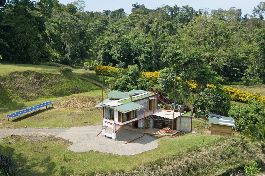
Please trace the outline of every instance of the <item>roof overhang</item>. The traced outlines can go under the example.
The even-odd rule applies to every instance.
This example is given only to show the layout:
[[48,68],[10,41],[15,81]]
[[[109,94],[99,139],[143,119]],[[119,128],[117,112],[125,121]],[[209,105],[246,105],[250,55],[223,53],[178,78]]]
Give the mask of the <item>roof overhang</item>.
[[115,110],[119,111],[117,112],[125,113],[135,110],[143,108],[143,106],[139,104],[134,102],[130,102],[130,103],[123,104],[116,107],[115,106]]
[[153,114],[153,115],[164,118],[168,119],[172,119],[171,120],[179,117],[180,115],[181,117],[181,113],[179,112],[170,111],[166,110],[161,110],[163,111],[159,111]]

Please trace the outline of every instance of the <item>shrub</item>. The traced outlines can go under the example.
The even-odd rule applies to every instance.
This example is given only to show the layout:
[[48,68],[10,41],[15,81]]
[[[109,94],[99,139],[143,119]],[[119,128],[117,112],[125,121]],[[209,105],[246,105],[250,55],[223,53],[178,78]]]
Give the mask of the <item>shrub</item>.
[[160,72],[156,71],[154,72],[143,72],[143,76],[147,79],[155,81],[157,81],[157,80],[160,76]]
[[205,88],[204,91],[201,92],[198,97],[195,101],[194,106],[196,111],[196,115],[200,117],[206,117],[209,112],[216,113],[222,115],[227,115],[230,108],[230,99],[226,92],[221,88],[219,87],[215,87],[217,88]]
[[110,66],[96,66],[95,71],[97,75],[110,76],[110,77],[117,76],[118,73],[123,70],[123,69]]
[[246,176],[257,176],[260,171],[260,169],[257,162],[255,161],[250,162],[248,165],[247,164],[244,168],[244,169]]
[[198,86],[197,82],[193,80],[186,81],[187,83],[187,84],[192,91],[196,91],[196,90]]
[[63,66],[64,67],[60,67],[60,73],[64,75],[68,75],[72,74],[73,70],[71,67],[67,67]]
[[91,60],[84,62],[84,69],[95,70],[95,68],[101,64],[100,61],[96,60]]
[[257,94],[252,93],[245,91],[239,89],[226,86],[225,85],[224,90],[230,95],[231,99],[231,100],[240,102],[247,103],[252,100],[255,100],[260,102],[265,103],[265,96],[261,96]]
[[233,105],[229,113],[231,116],[235,118],[235,121],[236,129],[240,132],[257,140],[264,141],[265,141],[265,125],[264,127],[265,121],[265,105],[260,103],[256,101],[252,101],[248,104],[243,106],[244,105]]

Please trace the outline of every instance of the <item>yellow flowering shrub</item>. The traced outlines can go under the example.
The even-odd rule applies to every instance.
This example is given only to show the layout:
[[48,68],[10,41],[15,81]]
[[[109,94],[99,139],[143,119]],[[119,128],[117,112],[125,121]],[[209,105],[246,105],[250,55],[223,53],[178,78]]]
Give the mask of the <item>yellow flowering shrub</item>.
[[197,89],[198,85],[198,83],[194,80],[188,80],[190,81],[186,81],[189,87],[192,91],[195,91]]
[[207,88],[216,88],[216,85],[212,84],[207,84],[207,86],[206,84]]
[[[230,96],[231,100],[235,101],[242,102],[246,103],[253,99],[258,101],[261,102],[265,103],[265,96],[260,96],[262,95],[255,94],[235,88],[227,86],[225,86],[224,89]],[[96,74],[100,75],[109,76],[115,76],[118,72],[122,70],[122,68],[118,68],[110,66],[97,66],[95,69]],[[160,76],[160,72],[156,71],[154,72],[143,72],[143,76],[148,79],[153,81],[157,81]],[[198,87],[198,83],[194,80],[188,80],[190,81],[186,81],[186,82],[192,91],[195,91]],[[207,88],[215,88],[217,87],[213,84],[207,84]],[[181,80],[181,78],[180,77],[176,77],[177,80]]]
[[97,75],[112,76],[114,76],[121,70],[123,69],[119,68],[118,68],[110,66],[96,66],[95,71]]
[[156,71],[154,72],[143,72],[143,76],[148,79],[153,80],[157,80],[159,78],[160,74],[160,72]]
[[236,101],[247,103],[249,101],[254,99],[255,100],[265,103],[265,96],[263,96],[256,94],[245,91],[235,88],[227,86],[225,86],[224,89],[230,96],[231,98],[231,100]]

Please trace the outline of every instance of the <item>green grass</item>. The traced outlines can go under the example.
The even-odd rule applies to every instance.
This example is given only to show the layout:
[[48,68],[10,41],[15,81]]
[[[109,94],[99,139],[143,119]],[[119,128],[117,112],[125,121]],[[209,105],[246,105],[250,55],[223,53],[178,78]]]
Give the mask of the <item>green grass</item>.
[[7,75],[12,72],[16,72],[17,71],[21,72],[30,70],[31,71],[41,72],[48,73],[59,74],[59,67],[51,66],[42,65],[38,65],[20,64],[0,64],[0,76]]
[[[0,128],[9,127],[13,128],[26,127],[68,127],[90,125],[101,124],[102,112],[98,109],[90,110],[70,109],[53,109],[41,112],[16,121],[7,121],[6,115],[17,110],[18,110],[41,103],[48,100],[57,101],[62,101],[72,96],[77,96],[75,95],[94,97],[101,100],[102,91],[92,82],[100,79],[91,71],[86,71],[82,69],[74,69],[74,74],[70,76],[59,75],[59,67],[39,65],[12,65],[0,64],[0,77],[5,84],[4,88],[0,89]],[[16,71],[22,72],[15,75],[17,76],[10,76],[9,74]],[[24,73],[28,70],[35,72]],[[77,94],[73,93],[84,92]]]
[[57,140],[50,138],[40,141],[25,138],[15,137],[9,137],[0,142],[3,147],[0,151],[6,155],[12,156],[17,163],[19,170],[18,172],[22,175],[65,175],[66,173],[70,175],[79,175],[92,174],[95,172],[108,172],[122,170],[131,170],[136,167],[168,156],[182,154],[206,145],[211,145],[222,138],[217,136],[211,136],[190,134],[174,138],[165,138],[159,139],[159,146],[157,149],[133,156],[120,156],[95,152],[75,153],[67,150],[68,143],[62,140]]
[[[56,74],[60,74],[60,67],[53,66],[41,65],[22,64],[0,64],[0,76],[7,75],[12,72],[16,72],[17,71],[22,72],[30,70],[30,71],[34,71],[42,73],[49,73]],[[73,69],[73,72],[81,74],[90,72],[83,69]]]
[[51,109],[28,117],[19,119],[16,121],[7,121],[7,119],[3,119],[1,124],[0,127],[19,128],[29,127],[40,128],[46,128],[65,127],[63,128],[89,125],[97,125],[101,124],[102,120],[102,111],[98,109],[93,110],[89,111],[72,110],[58,109]]
[[[25,118],[19,119],[16,121],[7,121],[6,115],[14,111],[0,112],[0,128],[4,128],[9,127],[13,128],[28,127],[69,127],[89,125],[96,125],[101,124],[102,114],[102,109],[96,109],[89,111],[90,110],[74,109],[51,109],[32,115]],[[41,103],[45,101],[50,100],[54,102],[59,102],[74,96],[84,96],[93,97],[101,100],[101,94],[102,94],[101,90],[94,90],[87,92],[78,94],[74,94],[69,96],[61,97],[45,98],[41,98],[33,101],[25,102],[24,107],[29,107]]]
[[207,130],[208,126],[208,121],[200,118],[193,118],[192,122],[192,126],[193,130],[194,131],[198,133],[205,133],[208,129]]
[[233,87],[246,91],[253,93],[254,93],[258,94],[263,95],[265,96],[265,86],[264,84],[262,85],[247,86],[241,85],[234,85],[230,86]]
[[93,90],[99,90],[100,88],[93,83],[86,79],[84,79],[79,75],[75,73],[71,75],[60,75],[48,73],[43,73],[35,72],[29,71],[31,72],[18,72],[7,75],[0,77],[0,112],[3,111],[13,110],[17,109],[22,108],[24,104],[29,101],[35,100],[41,98],[46,98],[61,97],[66,96],[77,93],[86,92]]

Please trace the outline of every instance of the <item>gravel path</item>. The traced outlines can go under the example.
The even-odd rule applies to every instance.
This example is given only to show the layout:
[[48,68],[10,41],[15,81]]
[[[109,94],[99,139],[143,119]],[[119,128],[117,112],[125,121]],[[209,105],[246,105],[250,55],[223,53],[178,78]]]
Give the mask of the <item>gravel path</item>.
[[121,129],[117,135],[117,140],[109,139],[100,135],[98,137],[97,135],[101,130],[101,126],[83,126],[85,127],[62,128],[31,128],[9,129],[0,129],[0,138],[4,138],[11,135],[32,136],[53,136],[62,138],[68,140],[73,143],[67,148],[74,152],[80,152],[95,151],[120,155],[133,155],[137,154],[157,148],[158,144],[156,138],[148,135],[144,135],[144,136],[130,143],[124,143],[127,141],[134,139],[143,135],[142,133],[125,129]]

